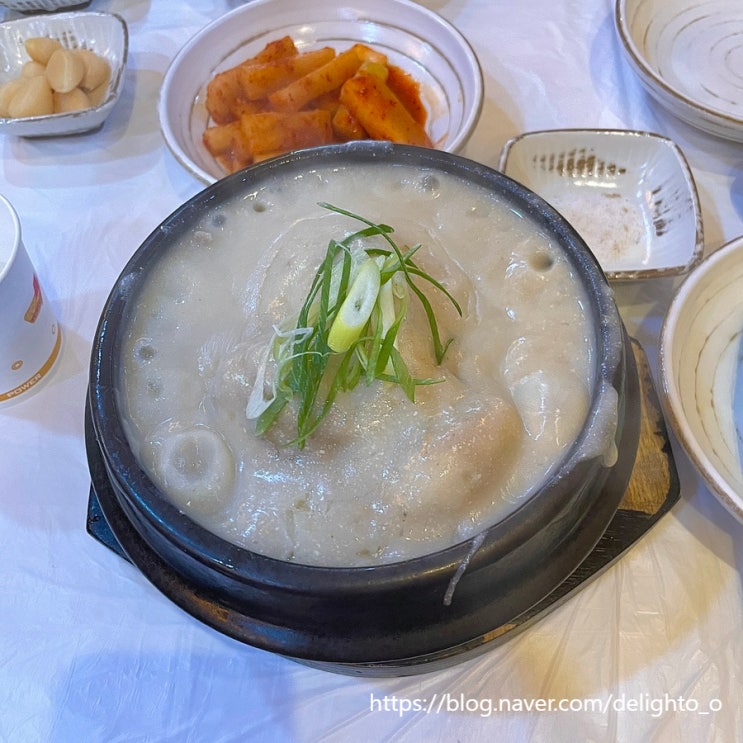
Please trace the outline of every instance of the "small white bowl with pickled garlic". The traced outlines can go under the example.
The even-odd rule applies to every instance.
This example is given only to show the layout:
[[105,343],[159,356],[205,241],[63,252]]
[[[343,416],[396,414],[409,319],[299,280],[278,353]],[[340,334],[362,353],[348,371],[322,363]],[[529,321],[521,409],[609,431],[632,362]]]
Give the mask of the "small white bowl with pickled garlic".
[[672,429],[712,493],[739,520],[743,522],[743,325],[743,237],[739,237],[708,256],[685,280],[673,298],[663,324],[660,349],[660,368],[663,404]]
[[566,218],[584,239],[610,280],[621,281],[685,274],[702,259],[703,235],[700,205],[692,173],[680,148],[669,139],[653,133],[623,130],[566,129],[529,132],[508,140],[501,154],[499,170],[541,195]]
[[46,16],[32,16],[0,24],[0,57],[3,61],[0,71],[0,133],[26,137],[61,136],[91,131],[102,125],[121,94],[128,48],[128,30],[122,18],[115,14],[96,12],[69,12]]

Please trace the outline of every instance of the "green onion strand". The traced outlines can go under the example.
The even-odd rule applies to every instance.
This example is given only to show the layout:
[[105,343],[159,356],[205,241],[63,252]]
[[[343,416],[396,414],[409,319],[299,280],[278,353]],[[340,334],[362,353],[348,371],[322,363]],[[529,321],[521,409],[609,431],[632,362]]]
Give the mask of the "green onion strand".
[[[330,411],[339,393],[352,390],[363,380],[367,386],[378,381],[398,384],[409,400],[415,402],[415,387],[438,383],[444,379],[414,379],[397,345],[397,336],[407,314],[410,292],[420,301],[428,322],[436,363],[441,364],[453,339],[442,341],[435,312],[427,296],[413,279],[419,279],[443,294],[461,317],[462,311],[458,302],[442,284],[424,271],[413,261],[413,257],[421,248],[421,244],[402,250],[392,238],[393,227],[375,223],[354,213],[327,203],[319,203],[322,207],[366,225],[340,241],[330,240],[325,256],[315,274],[308,293],[297,315],[276,328],[264,364],[272,357],[276,366],[269,399],[264,398],[264,368],[260,369],[253,392],[247,407],[247,416],[255,419],[255,435],[262,436],[272,427],[290,402],[294,400],[296,411],[296,436],[288,443],[302,448]],[[336,354],[327,343],[330,331],[362,261],[350,246],[380,236],[390,248],[366,247],[360,252],[361,258],[373,258],[379,265],[380,284],[365,291],[370,300],[377,291],[371,313],[362,329],[363,317],[355,327],[362,331],[344,350]]]

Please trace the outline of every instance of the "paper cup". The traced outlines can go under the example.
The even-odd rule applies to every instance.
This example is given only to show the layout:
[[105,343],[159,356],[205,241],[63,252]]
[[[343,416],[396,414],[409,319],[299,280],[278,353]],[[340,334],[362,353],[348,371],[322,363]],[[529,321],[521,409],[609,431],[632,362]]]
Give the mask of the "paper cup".
[[0,406],[4,406],[23,397],[33,390],[50,372],[58,358],[61,345],[61,332],[55,317],[44,297],[35,271],[23,244],[18,216],[9,202],[0,194]]

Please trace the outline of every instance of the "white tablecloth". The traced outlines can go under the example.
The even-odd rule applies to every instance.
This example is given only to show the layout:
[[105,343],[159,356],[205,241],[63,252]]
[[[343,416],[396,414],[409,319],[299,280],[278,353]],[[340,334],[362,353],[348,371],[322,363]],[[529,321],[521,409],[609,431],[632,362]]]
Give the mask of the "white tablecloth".
[[[441,672],[404,679],[357,679],[314,670],[237,642],[197,622],[166,599],[134,568],[85,532],[89,482],[83,435],[83,412],[91,342],[105,298],[128,257],[160,221],[202,187],[170,155],[160,134],[156,106],[163,74],[182,44],[208,22],[239,4],[234,0],[155,1],[94,0],[88,9],[118,12],[129,23],[130,53],[123,97],[101,131],[71,139],[1,139],[0,190],[19,212],[25,243],[65,334],[62,358],[49,382],[36,394],[0,414],[0,741],[318,741],[521,740],[544,741],[734,741],[743,730],[739,693],[743,672],[743,531],[700,482],[684,453],[674,445],[682,489],[680,502],[613,567],[556,611],[488,654]],[[494,167],[506,139],[524,131],[576,127],[639,129],[667,135],[680,145],[693,169],[702,203],[707,254],[743,232],[743,146],[715,140],[684,125],[654,105],[624,61],[613,26],[613,0],[499,0],[429,0],[424,3],[454,23],[468,37],[482,64],[487,88],[483,116],[464,154]],[[642,342],[655,369],[660,324],[675,285],[673,281],[620,285],[616,294],[629,331]],[[15,15],[0,9],[0,20]]]

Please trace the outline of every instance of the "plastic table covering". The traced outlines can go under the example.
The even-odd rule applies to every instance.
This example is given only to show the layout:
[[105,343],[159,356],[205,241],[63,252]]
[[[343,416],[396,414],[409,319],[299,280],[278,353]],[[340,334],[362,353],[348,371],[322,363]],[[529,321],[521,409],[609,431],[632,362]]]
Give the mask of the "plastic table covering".
[[[0,188],[19,213],[25,242],[64,333],[62,357],[50,380],[36,394],[0,413],[0,741],[275,741],[473,741],[485,739],[547,741],[734,741],[743,729],[739,692],[743,673],[743,529],[704,487],[681,449],[673,442],[681,486],[680,502],[612,567],[554,612],[485,655],[440,672],[404,678],[357,679],[312,669],[234,641],[196,621],[163,597],[136,569],[85,533],[89,478],[82,431],[91,340],[106,296],[129,256],[160,221],[203,187],[172,158],[160,133],[156,107],[162,77],[175,53],[201,27],[236,6],[236,2],[193,0],[189,3],[94,0],[87,9],[120,13],[130,28],[130,52],[123,96],[101,130],[73,138],[34,140],[3,137]],[[743,147],[696,132],[658,107],[646,94],[624,60],[614,28],[612,0],[548,0],[430,0],[426,3],[462,30],[481,59],[487,94],[481,119],[464,155],[495,167],[506,139],[529,130],[588,127],[645,130],[665,135],[679,144],[693,169],[702,203],[706,254],[743,233]],[[677,282],[667,279],[616,286],[617,300],[630,333],[643,344],[655,374],[661,322]],[[17,16],[2,8],[2,21]]]

